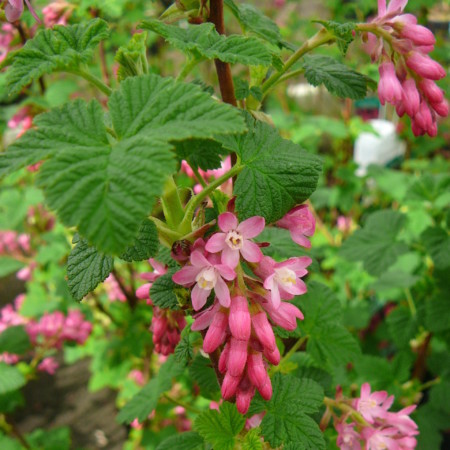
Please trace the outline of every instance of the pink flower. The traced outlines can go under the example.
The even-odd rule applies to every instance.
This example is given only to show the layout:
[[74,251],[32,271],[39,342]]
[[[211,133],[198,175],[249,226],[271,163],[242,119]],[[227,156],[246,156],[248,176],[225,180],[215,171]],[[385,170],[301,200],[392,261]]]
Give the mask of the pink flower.
[[393,402],[394,398],[393,396],[388,397],[388,393],[385,391],[379,391],[371,393],[371,388],[369,383],[364,383],[361,388],[360,398],[356,400],[356,408],[367,422],[374,423],[376,419],[384,419],[387,415],[387,411]]
[[303,313],[294,305],[290,303],[286,302],[281,302],[278,308],[275,308],[271,302],[267,302],[262,305],[269,315],[271,320],[277,325],[289,331],[294,331],[297,327],[297,319],[303,320],[304,318]]
[[298,205],[287,213],[285,216],[276,223],[277,227],[288,229],[290,232],[292,240],[299,245],[308,248],[312,247],[309,239],[305,236],[312,236],[315,231],[315,219],[307,205]]
[[232,334],[234,338],[241,340],[248,341],[250,337],[251,327],[251,320],[249,311],[248,307],[248,303],[246,298],[242,296],[236,296],[231,299],[229,318],[229,326]]
[[128,375],[128,379],[129,378],[135,381],[139,386],[143,386],[145,384],[145,380],[143,372],[139,370],[135,369],[132,369]]
[[174,274],[172,278],[175,283],[186,286],[190,286],[194,284],[191,295],[194,310],[199,310],[204,306],[209,295],[213,289],[218,299],[222,306],[226,307],[230,307],[230,293],[224,279],[230,281],[237,277],[233,269],[223,264],[213,264],[198,250],[192,252],[190,258],[191,266],[185,266],[179,271]]
[[[20,18],[23,12],[24,7],[23,0],[7,0],[7,3],[5,7],[5,13],[6,19],[10,22],[14,22]],[[27,3],[28,8],[35,19],[40,23],[40,20],[30,3],[29,0],[25,0],[26,5]]]
[[155,346],[155,350],[156,352],[166,356],[174,352],[175,348],[180,340],[181,332],[186,325],[186,321],[182,312],[178,311],[165,310],[155,306],[153,309],[153,314],[151,328],[150,328],[153,333],[152,339]]
[[218,215],[218,224],[223,233],[216,233],[210,237],[206,245],[206,250],[211,253],[216,253],[221,251],[221,259],[222,263],[233,269],[237,266],[241,255],[247,261],[256,263],[262,259],[262,253],[258,246],[253,242],[248,240],[257,236],[263,231],[265,224],[264,218],[259,216],[255,216],[248,219],[239,224],[235,215],[229,212]]
[[136,294],[137,298],[142,299],[147,299],[147,304],[152,304],[150,297],[150,289],[154,281],[163,275],[167,273],[168,267],[152,258],[151,257],[148,261],[154,271],[150,272],[143,273],[139,276],[144,280],[150,281],[150,283],[147,283],[141,286],[136,290]]
[[8,24],[3,24],[0,28],[0,63],[5,59],[8,53],[11,49],[11,44],[14,39],[14,28],[11,24],[7,23]]
[[337,442],[336,443],[338,447],[342,450],[361,450],[361,446],[360,441],[362,438],[359,433],[355,429],[355,423],[349,423],[351,424],[343,423],[336,423],[335,427],[338,432]]
[[438,80],[445,77],[446,73],[442,66],[428,56],[416,51],[412,51],[406,58],[406,65],[412,70],[422,77],[433,80]]
[[40,371],[46,372],[51,375],[54,375],[59,366],[59,364],[52,357],[48,357],[43,359],[40,363],[37,368]]
[[296,295],[300,295],[305,293],[307,289],[305,284],[300,278],[304,276],[308,273],[306,267],[310,265],[312,261],[310,257],[299,257],[295,258],[291,258],[283,262],[277,263],[272,260],[272,272],[264,281],[264,288],[271,292],[271,301],[274,308],[277,309],[280,304],[281,298],[286,299],[291,299]]
[[66,340],[76,341],[80,345],[86,341],[90,334],[92,330],[92,324],[89,322],[84,320],[84,315],[78,310],[70,310],[65,320],[64,327],[61,337]]

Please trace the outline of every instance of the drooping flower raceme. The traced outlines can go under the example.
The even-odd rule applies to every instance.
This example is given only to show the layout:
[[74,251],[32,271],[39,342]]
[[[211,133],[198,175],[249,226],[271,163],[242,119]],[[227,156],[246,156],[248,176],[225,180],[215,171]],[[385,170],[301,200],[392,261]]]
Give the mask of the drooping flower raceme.
[[383,105],[387,102],[395,106],[398,115],[402,117],[405,113],[412,118],[411,124],[413,133],[417,136],[427,134],[434,137],[437,133],[437,116],[447,117],[448,113],[448,104],[444,98],[442,90],[436,85],[435,81],[445,77],[445,71],[441,65],[427,55],[434,49],[435,39],[433,33],[425,27],[417,24],[417,19],[412,15],[403,13],[408,0],[392,0],[386,5],[386,0],[378,0],[378,15],[370,22],[371,32],[363,34],[363,38],[366,42],[364,47],[374,62],[381,60],[379,68],[380,78],[378,89],[379,100]]
[[[211,235],[206,243],[200,238],[193,244],[189,262],[171,278],[175,283],[192,288],[191,295],[193,308],[198,311],[204,306],[210,294],[214,291],[215,297],[212,305],[196,314],[192,330],[204,332],[203,350],[210,354],[219,349],[221,353],[217,368],[224,376],[221,389],[223,399],[235,398],[238,411],[246,413],[256,390],[268,401],[272,395],[272,386],[268,371],[269,364],[279,365],[280,357],[273,329],[274,324],[292,332],[297,326],[297,319],[303,319],[303,314],[296,306],[283,300],[289,300],[306,292],[306,286],[300,278],[307,274],[306,268],[311,262],[310,257],[291,258],[283,262],[278,262],[263,255],[258,244],[251,240],[263,231],[265,224],[263,217],[254,216],[240,223],[235,214],[228,212],[219,215],[218,222],[220,231]],[[294,208],[291,218],[286,219],[287,229],[293,223],[293,231],[310,236],[314,230],[314,222],[304,208]],[[254,277],[246,274],[241,266],[242,261],[253,271]]]
[[311,243],[307,237],[309,237],[313,235],[315,231],[315,220],[314,216],[307,205],[298,205],[287,213],[283,218],[276,222],[277,227],[288,229],[290,232],[292,240],[299,245],[307,248],[311,248]]

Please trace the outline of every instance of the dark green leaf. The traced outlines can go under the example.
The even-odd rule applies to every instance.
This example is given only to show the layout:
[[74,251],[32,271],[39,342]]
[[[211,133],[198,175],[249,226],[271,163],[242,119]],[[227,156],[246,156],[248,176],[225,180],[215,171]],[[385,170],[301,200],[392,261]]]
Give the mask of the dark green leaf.
[[382,273],[381,275],[375,283],[373,283],[371,287],[377,291],[383,291],[398,288],[403,289],[413,287],[416,283],[420,277],[406,273],[402,271],[396,270],[392,270]]
[[198,384],[201,393],[204,397],[214,399],[220,394],[220,387],[210,359],[198,354],[192,362],[189,368],[189,374],[193,381]]
[[429,227],[422,233],[421,237],[427,250],[430,254],[436,266],[440,269],[445,269],[450,267],[450,236],[445,230],[439,227]]
[[217,450],[235,450],[236,436],[243,430],[245,423],[245,418],[238,412],[235,404],[224,402],[220,407],[220,411],[212,410],[208,410],[204,412],[196,418],[194,427],[206,441],[213,445],[213,448]]
[[11,354],[15,354],[22,355],[29,349],[31,344],[28,333],[26,331],[24,326],[14,326],[7,328],[2,332],[0,334],[0,353],[7,352]]
[[35,430],[30,434],[25,437],[27,441],[33,449],[58,450],[70,450],[71,446],[70,427],[61,427],[46,431],[48,430],[39,429]]
[[305,152],[298,146],[290,141],[282,139],[276,130],[264,123],[248,119],[250,131],[244,136],[225,138],[221,139],[223,145],[238,154],[244,167],[237,177],[233,193],[237,196],[236,207],[241,220],[257,215],[265,217],[267,223],[281,219],[292,207],[306,200],[315,190],[322,165],[320,159],[316,156]]
[[86,63],[90,58],[96,46],[109,35],[107,23],[99,18],[78,24],[67,26],[56,25],[51,29],[44,29],[40,31],[21,48],[10,60],[11,66],[7,73],[6,80],[10,95],[17,93],[25,86],[47,73],[75,68],[82,63]]
[[445,295],[438,295],[427,301],[426,306],[426,315],[425,322],[428,330],[435,332],[442,332],[449,329],[450,327],[449,310],[450,312],[450,297]]
[[221,144],[213,140],[189,139],[191,140],[186,140],[175,143],[175,151],[178,157],[182,160],[186,160],[191,166],[205,170],[221,168],[222,156],[228,154],[227,150],[223,148]]
[[364,267],[370,274],[378,276],[385,271],[396,261],[397,257],[407,251],[407,246],[403,243],[397,241],[397,236],[404,225],[406,218],[402,213],[391,210],[383,210],[371,214],[368,218],[363,228],[358,230],[343,243],[340,251],[340,255],[345,258],[354,261],[363,261]]
[[335,36],[338,46],[342,54],[345,56],[349,45],[354,39],[354,32],[356,24],[350,22],[344,23],[340,23],[333,21],[323,21],[319,20],[315,22],[320,23],[330,32]]
[[150,297],[154,305],[164,309],[178,309],[178,302],[177,297],[174,290],[179,286],[172,281],[172,277],[175,271],[172,270],[160,277],[153,283],[150,289]]
[[67,267],[68,283],[71,294],[76,300],[80,300],[90,292],[94,290],[99,283],[105,280],[113,269],[114,261],[112,257],[99,252],[96,248],[88,245],[87,241],[76,234],[73,239],[73,243],[76,244],[69,255]]
[[158,252],[159,245],[158,234],[155,224],[147,218],[142,223],[139,229],[138,234],[133,245],[127,248],[125,252],[120,255],[120,258],[129,262],[146,260],[155,256]]
[[331,57],[319,55],[306,56],[303,65],[305,72],[305,76],[310,84],[317,86],[324,84],[328,91],[340,97],[345,98],[357,99],[364,98],[366,95],[370,79],[366,76],[355,71]]
[[181,333],[181,337],[180,341],[176,347],[174,352],[174,356],[177,363],[181,365],[187,365],[188,362],[192,360],[193,356],[193,346],[191,342],[191,336],[196,334],[190,331],[190,327],[188,324]]
[[220,34],[215,30],[215,26],[210,23],[206,23],[198,25],[187,25],[183,28],[173,25],[168,25],[156,19],[149,19],[141,22],[141,28],[147,29],[153,31],[162,36],[172,45],[184,52],[193,52],[194,54],[207,59],[218,59],[225,62],[232,63],[239,63],[247,65],[253,65],[270,66],[272,62],[272,56],[268,49],[256,38],[237,35],[225,36]]
[[390,312],[386,319],[389,332],[395,344],[400,348],[408,347],[411,339],[413,339],[418,332],[417,318],[412,316],[410,310],[405,306],[399,306]]
[[6,256],[1,256],[0,259],[0,278],[8,275],[18,271],[20,269],[24,267],[24,263],[13,258]]

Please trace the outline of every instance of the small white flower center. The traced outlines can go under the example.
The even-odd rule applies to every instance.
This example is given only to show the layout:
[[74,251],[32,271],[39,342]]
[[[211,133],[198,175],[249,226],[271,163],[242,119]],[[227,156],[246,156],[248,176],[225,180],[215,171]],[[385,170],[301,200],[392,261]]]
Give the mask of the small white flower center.
[[294,271],[285,267],[275,269],[275,278],[278,283],[285,286],[291,286],[295,285],[296,281],[296,275]]
[[217,279],[217,275],[215,270],[213,267],[209,267],[204,269],[196,276],[196,281],[201,289],[210,290],[212,290],[215,286]]
[[238,250],[242,248],[243,244],[243,238],[241,234],[235,230],[230,230],[227,234],[225,241],[230,248],[234,250]]

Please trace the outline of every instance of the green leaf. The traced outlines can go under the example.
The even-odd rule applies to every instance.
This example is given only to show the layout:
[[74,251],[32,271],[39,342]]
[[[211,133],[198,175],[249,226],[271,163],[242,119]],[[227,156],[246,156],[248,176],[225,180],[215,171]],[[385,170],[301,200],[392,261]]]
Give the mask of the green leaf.
[[47,73],[66,70],[70,71],[71,68],[76,68],[79,64],[88,62],[92,55],[94,48],[109,35],[107,23],[100,19],[94,19],[89,21],[74,25],[66,26],[57,25],[51,29],[45,29],[38,32],[34,38],[27,40],[26,44],[10,59],[11,67],[7,73],[6,80],[10,95],[16,94],[25,86]]
[[428,330],[430,331],[439,333],[448,330],[450,327],[450,321],[448,315],[449,310],[450,312],[450,297],[447,295],[436,295],[431,299],[426,302],[426,312],[425,323]]
[[340,250],[340,255],[345,258],[354,261],[363,261],[364,267],[371,275],[377,276],[385,271],[396,261],[397,257],[407,251],[407,246],[403,243],[397,241],[397,236],[404,225],[406,218],[402,213],[391,210],[383,210],[371,214],[368,218],[363,229],[358,230],[344,242]]
[[191,337],[197,333],[191,332],[190,324],[183,329],[181,333],[181,337],[180,341],[176,347],[174,352],[174,356],[177,363],[185,366],[188,362],[192,360],[193,356],[193,346],[191,342]]
[[268,17],[264,15],[262,11],[249,4],[242,4],[238,5],[232,0],[225,0],[224,3],[236,18],[247,33],[251,33],[264,40],[274,45],[281,47],[283,46],[287,48],[292,49],[291,45],[283,40],[278,26]]
[[439,227],[429,227],[422,233],[421,237],[427,250],[430,254],[436,266],[441,270],[450,267],[450,236],[445,230]]
[[158,234],[156,226],[153,222],[146,218],[142,223],[139,229],[138,234],[133,245],[129,246],[124,253],[120,254],[120,258],[128,262],[137,261],[143,261],[155,256],[158,252],[159,246]]
[[172,379],[178,377],[184,371],[184,367],[176,363],[172,354],[161,367],[158,375],[150,380],[124,407],[118,414],[117,419],[119,423],[130,423],[137,418],[139,422],[143,422],[156,406],[160,396],[166,391],[170,389],[172,385]]
[[0,395],[13,391],[25,385],[26,384],[26,380],[22,373],[14,366],[10,366],[3,362],[0,362]]
[[114,59],[119,65],[117,76],[119,83],[128,77],[142,75],[148,73],[148,63],[146,55],[147,47],[146,48],[147,32],[135,33],[130,40],[127,45],[119,48],[114,58]]
[[235,94],[236,100],[242,100],[246,98],[247,98],[250,93],[250,88],[248,82],[244,79],[236,77],[234,77],[233,80],[235,90]]
[[214,449],[219,450],[234,450],[236,442],[236,436],[243,430],[245,423],[245,418],[238,412],[235,404],[224,402],[220,407],[220,411],[212,410],[208,410],[204,412],[196,418],[194,427],[199,433],[208,443],[212,444]]
[[432,387],[430,391],[430,402],[433,408],[440,411],[449,418],[450,414],[450,380],[442,380],[440,383]]
[[235,108],[215,101],[198,87],[153,75],[125,79],[109,100],[110,114],[117,139],[107,135],[103,110],[96,100],[88,104],[79,100],[39,116],[35,120],[38,129],[29,131],[10,147],[0,159],[0,173],[7,173],[50,156],[40,170],[38,181],[44,189],[49,206],[57,211],[62,222],[68,226],[78,226],[80,233],[100,251],[119,255],[134,241],[142,222],[152,209],[156,197],[162,193],[165,178],[175,171],[176,165],[169,141],[186,139],[192,137],[209,138],[217,134],[242,132],[246,129],[243,118]]
[[87,241],[76,234],[73,239],[73,243],[76,244],[69,255],[67,267],[68,284],[71,295],[78,301],[90,292],[94,290],[99,283],[105,280],[113,269],[114,261],[112,257],[99,252],[96,248],[88,245]]
[[176,271],[172,270],[160,277],[153,283],[150,289],[150,297],[154,305],[164,309],[179,309],[178,300],[174,290],[179,286],[172,281],[172,277],[175,272]]
[[190,432],[185,432],[171,436],[166,439],[157,446],[155,450],[204,450],[204,440],[198,433],[193,431],[188,431]]
[[25,326],[13,326],[5,329],[0,335],[0,353],[7,352],[11,354],[15,354],[22,355],[29,349],[31,345],[28,333],[25,330]]
[[277,131],[267,124],[248,118],[250,131],[244,136],[225,138],[221,139],[223,145],[238,154],[244,167],[237,177],[233,193],[237,196],[236,207],[241,220],[257,215],[265,217],[267,223],[281,219],[292,207],[306,200],[315,190],[322,165],[320,158],[304,151],[297,145],[281,138]]
[[390,312],[386,319],[389,332],[395,344],[400,348],[408,347],[410,340],[414,338],[418,330],[417,318],[412,316],[410,309],[402,305]]
[[355,361],[355,370],[358,375],[358,379],[361,383],[366,382],[370,382],[374,390],[379,389],[384,389],[390,385],[394,380],[394,376],[390,364],[385,358],[369,355],[363,355]]
[[329,56],[317,55],[311,55],[304,58],[303,66],[305,70],[305,76],[310,84],[317,86],[324,84],[328,91],[338,96],[343,98],[360,99],[366,96],[368,85],[372,82],[368,77],[353,70]]
[[300,380],[292,376],[276,373],[272,380],[273,396],[269,402],[265,402],[259,397],[255,397],[252,403],[252,412],[267,411],[261,424],[262,434],[266,440],[275,448],[283,444],[295,443],[299,449],[318,450],[325,449],[325,442],[317,423],[307,415],[318,411],[322,404],[324,395],[323,389],[318,384],[311,380],[305,379]]
[[61,427],[54,429],[47,431],[48,430],[38,429],[34,430],[34,431],[25,437],[27,441],[33,449],[58,450],[70,450],[71,446],[70,427]]
[[330,32],[335,36],[338,46],[342,54],[345,56],[346,53],[350,44],[354,39],[354,35],[353,33],[356,27],[356,24],[350,22],[344,23],[340,23],[333,21],[324,21],[318,20],[314,22],[320,23]]
[[16,272],[22,268],[24,267],[24,263],[21,262],[13,258],[6,256],[1,256],[0,259],[0,278],[11,274]]
[[1,432],[0,430],[0,448],[3,450],[23,450],[24,447],[20,444],[20,442],[3,434],[2,430]]
[[412,275],[408,273],[402,271],[396,270],[389,270],[389,271],[382,273],[376,282],[370,286],[377,291],[383,291],[398,288],[402,289],[409,288],[415,285],[420,278],[419,276]]
[[260,436],[260,432],[259,428],[252,428],[247,432],[243,441],[242,442],[242,450],[263,450],[263,443]]
[[142,22],[139,27],[150,30],[162,36],[173,46],[184,52],[191,52],[203,58],[210,59],[218,59],[224,62],[233,63],[240,63],[246,65],[253,65],[270,66],[272,62],[272,56],[268,49],[256,38],[237,35],[226,36],[219,34],[216,30],[214,25],[210,23],[206,23],[198,25],[187,25],[183,28],[173,25],[168,25],[156,19],[149,19]]
[[220,394],[220,387],[210,359],[198,354],[192,362],[189,368],[189,373],[192,380],[199,385],[202,396],[212,399],[216,399]]
[[228,154],[228,152],[219,142],[211,140],[190,139],[175,143],[175,151],[180,160],[186,160],[191,166],[205,170],[221,168],[222,156]]

